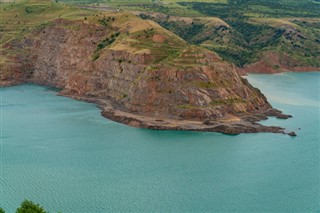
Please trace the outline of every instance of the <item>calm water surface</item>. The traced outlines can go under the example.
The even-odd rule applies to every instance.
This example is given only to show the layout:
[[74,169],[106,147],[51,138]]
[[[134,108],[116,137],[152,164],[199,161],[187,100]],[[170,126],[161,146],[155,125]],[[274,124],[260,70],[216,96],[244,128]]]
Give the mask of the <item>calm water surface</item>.
[[27,198],[39,203],[52,213],[57,211],[82,213],[101,212],[228,212],[320,212],[320,164],[319,153],[320,73],[286,73],[278,75],[251,75],[247,78],[252,84],[261,89],[275,107],[293,115],[294,119],[284,120],[270,119],[262,123],[270,125],[280,125],[297,132],[298,137],[293,138],[286,135],[263,133],[231,136],[215,133],[208,133],[173,131],[155,131],[129,127],[103,118],[95,105],[76,101],[68,98],[56,96],[56,91],[43,87],[32,85],[24,85],[2,89],[1,117],[2,121],[1,148],[1,190],[0,205],[8,212],[13,212],[23,199]]

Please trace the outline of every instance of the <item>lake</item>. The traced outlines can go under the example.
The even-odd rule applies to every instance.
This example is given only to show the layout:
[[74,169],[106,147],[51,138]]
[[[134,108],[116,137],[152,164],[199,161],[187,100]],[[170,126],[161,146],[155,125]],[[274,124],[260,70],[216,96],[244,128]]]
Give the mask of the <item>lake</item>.
[[272,118],[261,123],[268,125],[279,125],[297,133],[297,137],[271,133],[243,134],[236,136],[230,136],[217,133],[174,131],[158,131],[134,128],[105,119],[100,114],[100,110],[93,104],[81,102],[64,97],[56,96],[56,90],[34,85],[23,85],[1,89],[1,166],[1,188],[0,206],[8,212],[13,212],[25,198],[41,204],[49,212],[78,213],[101,212],[239,212],[320,212],[320,72],[312,73],[286,73],[274,75],[249,75],[248,80],[265,94],[274,107],[294,116],[290,120],[280,120]]

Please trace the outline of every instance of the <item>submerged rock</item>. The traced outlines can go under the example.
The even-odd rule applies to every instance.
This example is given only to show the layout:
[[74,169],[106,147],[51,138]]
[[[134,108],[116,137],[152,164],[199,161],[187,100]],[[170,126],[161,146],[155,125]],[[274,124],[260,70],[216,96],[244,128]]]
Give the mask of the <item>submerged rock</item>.
[[293,136],[294,137],[298,135],[294,132],[292,132],[288,133],[289,136]]

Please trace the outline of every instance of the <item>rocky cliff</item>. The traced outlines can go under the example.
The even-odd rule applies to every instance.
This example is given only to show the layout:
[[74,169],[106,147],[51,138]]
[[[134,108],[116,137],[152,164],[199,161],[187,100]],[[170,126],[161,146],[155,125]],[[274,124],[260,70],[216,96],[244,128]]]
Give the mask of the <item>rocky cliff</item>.
[[279,132],[284,133],[284,129],[277,127],[267,127],[254,123],[272,115],[281,118],[287,118],[281,112],[273,109],[259,90],[254,88],[237,74],[235,67],[221,60],[217,54],[208,50],[188,44],[182,39],[151,21],[141,19],[130,13],[98,14],[87,20],[70,20],[59,18],[33,30],[22,38],[8,42],[3,46],[6,52],[15,53],[10,55],[12,63],[6,63],[2,66],[1,85],[29,82],[61,88],[60,94],[83,100],[97,103],[102,109],[104,116],[130,125],[155,129],[174,129],[214,131],[232,134],[237,134],[243,132]]

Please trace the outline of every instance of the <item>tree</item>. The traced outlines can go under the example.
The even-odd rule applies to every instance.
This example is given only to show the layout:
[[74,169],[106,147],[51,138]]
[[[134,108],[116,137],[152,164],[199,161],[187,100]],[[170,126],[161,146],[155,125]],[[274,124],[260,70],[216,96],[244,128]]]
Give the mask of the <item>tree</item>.
[[16,213],[47,213],[39,204],[35,204],[31,201],[27,200],[24,200],[21,204],[19,208],[17,208]]
[[0,206],[0,213],[5,213],[5,212]]

